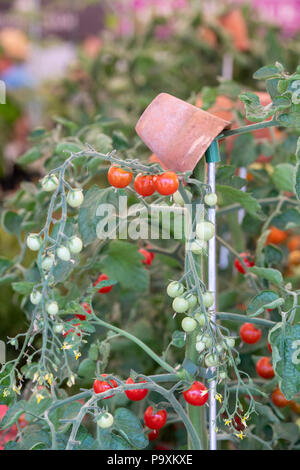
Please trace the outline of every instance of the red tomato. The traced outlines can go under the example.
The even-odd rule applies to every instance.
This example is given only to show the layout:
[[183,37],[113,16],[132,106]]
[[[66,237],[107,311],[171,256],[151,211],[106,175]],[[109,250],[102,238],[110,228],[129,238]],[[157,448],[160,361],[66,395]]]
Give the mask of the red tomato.
[[[109,381],[110,382],[99,380],[100,379],[96,379],[94,382],[93,387],[95,393],[98,394],[109,390],[113,388],[118,386],[117,382],[113,380],[109,380]],[[104,399],[112,398],[115,395],[110,395],[112,396],[105,397]],[[108,375],[106,374],[102,374],[102,377],[106,377]],[[108,383],[111,382],[112,385],[110,385],[110,383]]]
[[[109,383],[113,385],[114,388],[118,387],[118,383],[113,379],[109,379]],[[108,376],[108,374],[101,374],[101,377],[105,377],[104,378]]]
[[159,194],[167,196],[170,195],[174,194],[177,190],[179,186],[179,181],[177,176],[176,173],[169,171],[157,176],[155,180],[155,186],[156,190]]
[[272,354],[272,349],[270,343],[268,342],[267,344],[269,352]]
[[113,186],[117,188],[124,188],[129,185],[131,181],[133,176],[132,173],[125,170],[121,168],[115,166],[111,166],[108,171],[107,175],[109,183]]
[[280,244],[284,242],[287,238],[288,237],[288,233],[285,231],[283,231],[274,226],[270,226],[272,227],[269,227],[270,232],[265,243],[266,245],[270,243],[275,244]]
[[208,391],[205,385],[199,381],[195,381],[189,389],[183,392],[183,394],[185,401],[192,405],[197,406],[201,406],[205,404],[207,402],[209,395]]
[[[107,280],[109,280],[109,277],[105,274],[101,274],[94,283],[93,285],[95,286],[102,281]],[[100,289],[99,289],[98,293],[104,294],[108,293],[112,290],[113,286],[114,285],[110,286],[103,287]]]
[[155,254],[145,249],[139,249],[139,251],[143,256],[144,254],[145,259],[142,259],[141,262],[149,266],[151,265],[153,260],[155,256]]
[[240,331],[240,337],[245,343],[249,344],[253,344],[257,343],[260,339],[262,334],[262,331],[258,328],[257,328],[251,323],[245,323],[241,326]]
[[[125,393],[128,398],[133,401],[139,401],[145,398],[148,393],[148,389],[135,389],[133,390],[126,390]],[[126,380],[126,384],[133,384],[135,383],[132,378],[129,378]],[[142,380],[138,383],[145,383],[147,382]]]
[[167,413],[165,409],[158,410],[155,414],[153,411],[153,407],[149,406],[146,410],[144,414],[144,419],[145,425],[149,428],[154,430],[158,430],[162,428],[165,424],[167,419]]
[[282,408],[290,404],[290,401],[285,398],[285,397],[278,387],[272,392],[271,398],[274,405],[280,408]]
[[[91,309],[89,304],[87,303],[82,303],[82,306],[85,311],[89,314],[91,314]],[[75,317],[83,321],[87,319],[86,315],[82,314],[75,314]]]
[[151,431],[148,435],[148,438],[149,442],[155,440],[159,437],[159,431],[156,429],[152,430]]
[[263,378],[269,379],[274,377],[274,371],[269,357],[261,357],[256,364],[256,371],[259,376]]
[[137,193],[145,197],[150,196],[155,193],[155,176],[151,175],[139,175],[135,178],[134,185],[135,189]]
[[[244,252],[240,254],[240,257],[243,259],[244,263],[247,267],[251,267],[255,264],[249,253],[246,253]],[[240,273],[245,274],[246,272],[243,265],[239,259],[237,257],[234,262],[236,268]]]

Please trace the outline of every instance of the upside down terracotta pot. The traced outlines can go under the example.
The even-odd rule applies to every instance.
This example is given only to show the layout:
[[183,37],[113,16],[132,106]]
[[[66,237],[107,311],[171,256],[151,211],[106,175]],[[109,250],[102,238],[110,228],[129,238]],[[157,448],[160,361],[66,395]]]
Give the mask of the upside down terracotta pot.
[[158,158],[166,168],[176,171],[192,171],[207,149],[218,134],[225,128],[230,126],[230,122],[217,117],[171,95],[165,93],[161,93],[154,99],[146,109],[140,118],[136,126],[136,131],[139,136]]

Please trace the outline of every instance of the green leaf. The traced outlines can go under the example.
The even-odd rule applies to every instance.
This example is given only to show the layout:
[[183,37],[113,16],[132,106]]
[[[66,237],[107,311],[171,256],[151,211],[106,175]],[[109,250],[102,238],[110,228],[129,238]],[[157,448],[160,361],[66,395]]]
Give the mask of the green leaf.
[[19,234],[21,230],[22,218],[20,215],[14,212],[10,211],[7,211],[3,213],[2,218],[2,225],[4,229],[4,230],[10,234]]
[[294,186],[293,191],[295,194],[298,200],[300,201],[300,161],[299,161],[296,166],[293,182]]
[[254,138],[253,134],[249,133],[244,134],[236,137],[232,151],[231,156],[231,160],[233,164],[237,167],[245,167],[252,163],[256,160],[258,156],[255,147]]
[[19,417],[24,413],[26,406],[26,400],[22,400],[17,402],[13,405],[9,407],[5,415],[1,421],[0,429],[3,430],[8,428],[18,421]]
[[283,277],[280,271],[270,268],[264,268],[253,266],[255,267],[252,267],[248,268],[249,271],[257,276],[267,280],[274,284],[279,286],[283,284]]
[[99,222],[107,216],[107,213],[103,215],[97,215],[97,211],[100,207],[101,204],[110,204],[116,208],[118,205],[118,197],[115,192],[114,188],[101,189],[95,185],[89,189],[85,195],[84,201],[80,209],[78,217],[78,226],[81,237],[85,246],[95,241],[97,237],[96,229]]
[[41,158],[42,154],[40,148],[35,146],[36,147],[33,147],[20,157],[17,159],[17,163],[25,166],[34,162]]
[[283,113],[278,116],[277,121],[279,121],[282,126],[289,127],[294,127],[296,128],[300,126],[300,117],[299,113],[293,112],[288,113],[290,114]]
[[272,175],[272,179],[277,189],[284,191],[288,191],[293,192],[294,188],[293,185],[294,177],[294,173],[295,167],[292,165],[287,163],[283,163],[275,166],[274,171]]
[[272,219],[272,225],[273,225],[282,230],[286,230],[300,226],[300,212],[299,210],[295,208],[290,208],[292,209],[287,209],[285,210],[280,214]]
[[272,329],[269,333],[269,338],[268,338],[272,348],[272,355],[273,367],[276,375],[279,380],[279,388],[288,400],[292,399],[300,390],[300,324],[278,323]]
[[149,285],[149,273],[145,268],[141,261],[143,257],[139,252],[137,246],[124,241],[117,240],[110,243],[108,252],[102,262],[103,270],[110,278],[119,282],[124,289],[136,291],[145,291]]
[[248,193],[232,187],[218,184],[216,186],[217,193],[221,196],[222,204],[227,205],[234,203],[238,203],[249,213],[256,218],[262,218],[262,214],[261,207],[257,200]]
[[246,112],[246,116],[249,121],[254,122],[260,122],[265,120],[275,114],[276,108],[272,108],[269,106],[262,106],[259,99],[258,95],[251,92],[246,92],[239,95],[239,99],[244,103]]
[[72,142],[62,142],[57,145],[56,150],[57,154],[58,154],[63,157],[70,157],[68,156],[72,153],[77,153],[83,150],[83,147],[80,145],[76,143]]
[[26,282],[20,281],[22,282],[13,282],[12,285],[13,290],[21,294],[26,296],[30,294],[32,292],[33,288],[35,285],[35,283],[31,282]]
[[96,363],[95,361],[88,358],[86,359],[84,359],[80,364],[78,370],[78,375],[82,378],[90,379],[94,377],[95,375],[96,367]]
[[254,79],[263,80],[271,78],[276,77],[279,75],[279,68],[275,65],[266,65],[268,66],[264,66],[257,70],[253,75],[253,77]]
[[129,410],[125,408],[118,408],[114,416],[114,422],[115,426],[121,430],[126,436],[131,445],[138,449],[142,449],[148,446],[148,440],[144,434],[142,425],[140,421],[136,416],[136,415]]
[[274,308],[277,304],[278,300],[284,300],[279,298],[278,294],[273,291],[267,290],[264,291],[256,295],[250,302],[247,308],[247,314],[253,316],[255,316],[261,314],[265,309],[270,308]]
[[132,450],[132,448],[130,444],[122,437],[112,433],[108,430],[102,429],[98,429],[98,438],[99,446],[101,450]]
[[299,436],[299,428],[296,423],[291,423],[277,422],[273,427],[274,436],[273,437],[274,440],[284,439],[291,443],[292,447],[297,441]]
[[33,424],[25,427],[22,433],[22,448],[28,450],[45,450],[51,448],[51,440],[50,435],[47,431],[43,430],[41,426],[37,424]]
[[0,277],[2,277],[6,272],[13,264],[13,262],[6,258],[2,257],[0,257]]
[[183,331],[175,330],[172,336],[172,345],[178,348],[182,348],[185,346],[186,340],[186,335]]

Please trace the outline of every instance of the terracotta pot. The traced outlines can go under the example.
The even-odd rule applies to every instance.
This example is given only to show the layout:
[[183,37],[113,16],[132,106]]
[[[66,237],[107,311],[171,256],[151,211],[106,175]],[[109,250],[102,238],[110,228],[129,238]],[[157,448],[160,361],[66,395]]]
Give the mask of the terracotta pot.
[[145,143],[156,155],[166,168],[176,171],[192,171],[214,139],[224,128],[230,126],[230,122],[224,120],[166,93],[162,93],[155,98],[146,109],[140,118],[136,126],[136,132]]
[[250,43],[248,34],[248,30],[246,22],[240,10],[234,9],[227,14],[223,16],[219,20],[222,26],[226,29],[228,33],[231,37],[233,41],[234,47],[239,51],[246,51],[250,49]]

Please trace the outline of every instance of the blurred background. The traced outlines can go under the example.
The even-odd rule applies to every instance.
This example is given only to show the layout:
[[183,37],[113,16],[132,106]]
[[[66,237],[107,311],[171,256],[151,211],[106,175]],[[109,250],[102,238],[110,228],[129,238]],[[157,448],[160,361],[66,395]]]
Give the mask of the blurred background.
[[[152,99],[160,92],[168,92],[217,114],[225,119],[242,121],[239,108],[233,109],[239,93],[246,88],[260,93],[263,100],[265,90],[259,90],[260,83],[252,79],[253,72],[264,65],[280,61],[292,73],[300,62],[300,0],[250,0],[246,1],[212,0],[0,0],[0,78],[6,86],[6,104],[0,104],[0,184],[1,214],[4,200],[23,198],[20,204],[29,212],[35,192],[33,184],[63,156],[59,154],[58,143],[65,139],[68,143],[91,142],[100,152],[114,148],[136,155],[137,141],[133,128],[139,116]],[[0,297],[5,300],[0,307],[1,337],[15,335],[23,325],[24,319],[8,285],[12,280],[5,277],[0,281]],[[13,223],[5,220],[0,231],[0,256],[13,257],[19,250]],[[143,148],[138,158],[155,159]],[[290,148],[295,149],[295,137]]]

